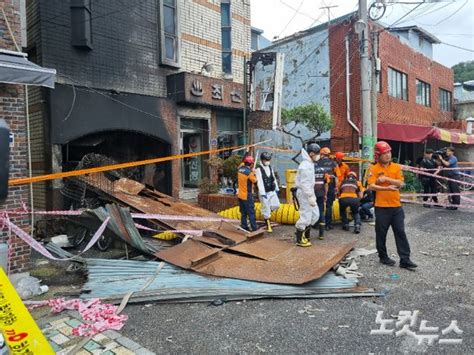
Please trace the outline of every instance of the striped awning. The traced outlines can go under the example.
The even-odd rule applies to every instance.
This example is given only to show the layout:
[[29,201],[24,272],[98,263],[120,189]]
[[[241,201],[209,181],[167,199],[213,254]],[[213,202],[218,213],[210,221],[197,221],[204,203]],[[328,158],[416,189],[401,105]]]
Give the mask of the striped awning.
[[474,134],[469,135],[458,130],[447,129],[431,126],[403,125],[388,123],[378,123],[378,139],[390,140],[402,142],[413,143],[426,141],[428,139],[435,139],[454,144],[474,144]]

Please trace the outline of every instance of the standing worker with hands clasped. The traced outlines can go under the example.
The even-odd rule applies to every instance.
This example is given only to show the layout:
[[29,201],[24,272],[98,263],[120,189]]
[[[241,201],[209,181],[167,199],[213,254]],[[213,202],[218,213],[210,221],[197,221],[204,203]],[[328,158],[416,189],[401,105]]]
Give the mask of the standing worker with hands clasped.
[[299,165],[295,181],[296,195],[299,206],[300,217],[296,223],[296,245],[303,247],[307,247],[311,246],[310,235],[311,226],[315,224],[318,221],[320,212],[318,208],[314,189],[315,181],[315,171],[314,164],[320,159],[320,146],[315,143],[310,143],[305,151],[303,148],[301,153],[303,160]]
[[270,221],[270,217],[272,212],[280,207],[280,202],[278,196],[278,183],[271,165],[272,154],[268,152],[263,152],[260,156],[260,165],[256,170],[257,184],[259,192],[261,205],[261,212],[267,228],[267,232],[271,233],[272,229]]
[[[459,180],[460,174],[458,169],[457,158],[454,154],[455,154],[455,147],[448,147],[446,151],[447,159],[445,159],[440,155],[440,160],[443,166],[453,170],[448,170],[447,175],[448,178],[453,179],[448,181],[448,193],[452,194],[451,199],[453,205],[460,205],[460,200],[461,202],[459,183],[456,181],[451,181],[454,180]],[[457,210],[458,207],[454,206],[450,206],[446,208],[449,210]]]
[[375,200],[375,211],[376,219],[375,223],[376,239],[376,246],[379,258],[381,263],[392,267],[396,262],[388,256],[386,245],[386,238],[389,227],[391,226],[395,237],[397,251],[400,257],[400,267],[409,269],[413,269],[417,267],[410,259],[410,246],[405,231],[404,220],[405,216],[400,199],[400,189],[404,184],[404,179],[400,165],[392,162],[391,148],[389,144],[383,141],[376,143],[374,151],[376,164],[370,165],[368,176],[368,188],[373,191],[376,191]]
[[253,185],[258,181],[253,168],[254,158],[250,155],[246,155],[238,169],[238,195],[241,217],[241,227],[250,232],[248,225],[247,218],[249,219],[250,223],[251,231],[256,231],[257,229],[253,196]]

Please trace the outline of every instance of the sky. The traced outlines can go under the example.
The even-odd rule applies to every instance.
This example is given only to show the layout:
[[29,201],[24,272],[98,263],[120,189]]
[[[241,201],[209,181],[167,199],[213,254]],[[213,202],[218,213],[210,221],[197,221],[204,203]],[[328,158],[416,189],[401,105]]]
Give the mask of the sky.
[[[423,28],[434,35],[445,43],[469,49],[470,51],[463,50],[443,44],[434,45],[434,60],[449,67],[463,61],[474,60],[474,0],[449,0],[420,4],[421,1],[411,0],[403,0],[404,3],[411,2],[415,4],[394,4],[387,7],[385,14],[380,20],[384,23],[390,25],[401,19],[395,26],[405,26],[416,25]],[[328,10],[320,8],[327,6],[338,6],[330,9],[330,18],[335,18],[356,10],[358,5],[358,0],[251,0],[251,6],[252,26],[264,30],[264,36],[271,40],[275,37],[281,38],[322,23],[328,22]],[[386,2],[397,2],[398,0],[390,1]],[[369,5],[372,0],[368,0]],[[400,18],[407,14],[403,19]]]

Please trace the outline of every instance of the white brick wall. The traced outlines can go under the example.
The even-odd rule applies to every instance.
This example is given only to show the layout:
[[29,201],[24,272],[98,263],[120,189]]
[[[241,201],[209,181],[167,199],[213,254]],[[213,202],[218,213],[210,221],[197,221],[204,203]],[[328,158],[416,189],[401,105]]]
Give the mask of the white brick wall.
[[[191,0],[179,0],[180,12],[180,30],[182,34],[187,34],[207,40],[211,42],[221,44],[221,29],[220,12],[216,11]],[[199,72],[205,63],[212,63],[214,67],[211,77],[222,78],[222,71],[221,50],[181,39],[181,70]],[[232,21],[232,48],[246,53],[250,52],[251,36],[251,30],[250,25],[244,24],[238,20],[233,18]],[[247,0],[233,0],[231,3],[231,10],[233,14],[237,14],[247,19],[250,19],[250,2]],[[233,80],[237,82],[243,82],[243,56],[233,54],[232,66]],[[220,6],[220,0],[208,0],[209,3]]]

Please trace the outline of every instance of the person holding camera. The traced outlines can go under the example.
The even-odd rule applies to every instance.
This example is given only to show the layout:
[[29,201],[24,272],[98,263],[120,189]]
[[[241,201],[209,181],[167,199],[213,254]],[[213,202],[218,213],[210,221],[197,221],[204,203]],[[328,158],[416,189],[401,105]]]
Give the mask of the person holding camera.
[[[424,154],[423,158],[418,163],[419,167],[427,170],[427,172],[431,174],[435,174],[435,170],[438,168],[438,164],[436,162],[433,158],[434,151],[431,149],[427,149]],[[420,181],[423,187],[423,194],[433,194],[437,193],[437,181],[435,177],[420,174]],[[426,202],[430,200],[437,204],[438,200],[437,196],[424,196],[422,201]],[[423,207],[431,208],[431,204],[423,204]],[[436,205],[434,207],[440,207],[442,206]]]
[[[448,192],[451,194],[456,194],[451,196],[451,200],[453,205],[460,205],[460,199],[461,201],[459,183],[456,181],[451,181],[454,180],[459,180],[460,175],[458,170],[456,170],[458,167],[457,161],[458,162],[457,158],[455,155],[455,148],[451,146],[447,148],[445,157],[441,155],[439,158],[443,166],[450,169],[455,169],[453,170],[447,170],[447,178],[453,179],[448,181]],[[446,208],[449,210],[456,210],[459,208],[455,206],[450,206]]]

